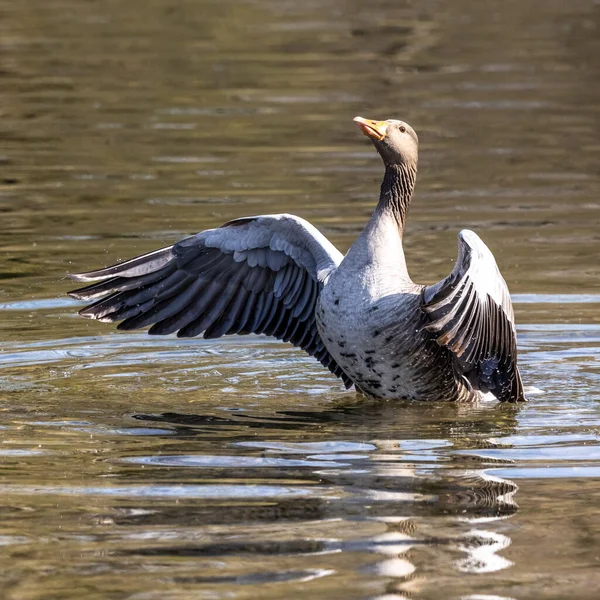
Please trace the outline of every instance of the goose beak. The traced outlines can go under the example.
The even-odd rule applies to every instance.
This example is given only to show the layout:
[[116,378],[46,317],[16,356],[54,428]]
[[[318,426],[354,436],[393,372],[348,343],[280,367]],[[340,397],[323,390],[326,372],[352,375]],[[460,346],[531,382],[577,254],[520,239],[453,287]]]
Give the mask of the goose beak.
[[381,141],[385,138],[387,131],[388,123],[385,121],[378,121],[365,119],[357,115],[353,120],[359,127],[365,136]]

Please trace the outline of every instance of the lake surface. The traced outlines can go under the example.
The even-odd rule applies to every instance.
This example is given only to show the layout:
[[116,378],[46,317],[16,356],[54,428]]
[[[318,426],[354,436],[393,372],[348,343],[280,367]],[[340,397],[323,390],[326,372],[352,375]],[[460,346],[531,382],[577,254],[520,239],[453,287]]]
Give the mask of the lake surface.
[[[597,597],[600,578],[600,2],[589,0],[508,0],[504,2],[216,0],[101,2],[0,0],[0,278],[0,595],[8,600],[55,599],[419,599],[493,600]],[[449,274],[456,256],[456,234],[463,226],[475,229],[492,249],[514,296],[521,369],[531,402],[523,406],[372,402],[343,391],[339,382],[301,351],[260,337],[189,340],[117,333],[110,325],[78,319],[64,273],[99,267],[171,243],[183,236],[242,215],[291,211],[313,222],[343,251],[357,236],[375,204],[382,170],[379,158],[351,121],[354,116],[406,119],[421,139],[420,176],[405,238],[410,271],[417,282],[431,283]]]

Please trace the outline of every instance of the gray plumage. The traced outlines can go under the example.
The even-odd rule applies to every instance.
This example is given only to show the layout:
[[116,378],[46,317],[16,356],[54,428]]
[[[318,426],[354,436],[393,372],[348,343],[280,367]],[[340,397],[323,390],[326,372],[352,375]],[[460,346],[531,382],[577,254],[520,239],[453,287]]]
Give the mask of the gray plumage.
[[238,219],[184,239],[170,246],[110,267],[69,277],[92,285],[70,292],[76,298],[96,301],[79,312],[84,317],[119,323],[118,329],[128,330],[151,326],[148,333],[213,338],[231,334],[265,334],[294,344],[312,355],[346,384],[374,397],[428,400],[470,400],[490,391],[499,401],[524,401],[522,385],[516,362],[516,335],[509,293],[490,251],[475,233],[464,229],[459,235],[459,256],[451,275],[433,286],[415,285],[408,275],[402,244],[405,220],[416,179],[419,140],[410,126],[398,120],[370,121],[358,117],[354,120],[373,142],[386,167],[379,202],[369,222],[345,257],[311,223],[292,215],[265,215]]

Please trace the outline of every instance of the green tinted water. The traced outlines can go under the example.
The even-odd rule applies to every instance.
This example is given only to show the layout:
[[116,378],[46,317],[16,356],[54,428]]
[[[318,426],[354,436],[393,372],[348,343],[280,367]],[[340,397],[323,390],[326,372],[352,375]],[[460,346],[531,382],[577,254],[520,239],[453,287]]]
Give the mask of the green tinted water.
[[[7,2],[0,2],[0,244],[2,254],[0,304],[0,591],[4,598],[216,599],[282,598],[398,600],[404,598],[595,598],[600,584],[600,392],[600,233],[600,81],[600,5],[594,1],[422,2],[167,2]],[[342,391],[339,383],[303,352],[262,338],[228,338],[209,342],[117,333],[109,325],[77,319],[63,274],[100,266],[171,243],[186,234],[247,214],[289,211],[309,219],[344,251],[358,234],[376,200],[382,167],[372,148],[350,121],[355,116],[406,119],[421,138],[420,176],[405,239],[411,275],[418,282],[435,282],[452,270],[458,229],[473,227],[492,248],[514,296],[523,376],[532,398],[525,407],[423,405],[367,402]]]

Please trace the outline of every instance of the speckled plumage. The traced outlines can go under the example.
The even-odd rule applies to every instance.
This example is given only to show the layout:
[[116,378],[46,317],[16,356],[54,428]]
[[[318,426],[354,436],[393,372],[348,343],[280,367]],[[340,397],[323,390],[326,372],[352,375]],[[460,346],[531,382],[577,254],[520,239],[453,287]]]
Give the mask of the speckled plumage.
[[418,138],[410,126],[400,121],[371,121],[355,118],[365,135],[371,138],[386,167],[379,202],[368,224],[344,257],[312,224],[292,215],[264,215],[239,219],[188,237],[170,246],[110,267],[69,277],[92,284],[70,293],[76,298],[96,301],[79,312],[84,317],[119,323],[119,329],[129,330],[152,325],[148,333],[214,338],[230,334],[262,333],[289,342],[307,351],[349,386],[375,397],[426,400],[471,400],[490,392],[501,401],[524,401],[522,384],[516,363],[516,336],[510,296],[492,255],[477,235],[464,229],[459,235],[459,257],[451,275],[431,287],[413,283],[408,273],[402,243],[404,225],[417,174]]
[[402,169],[387,167],[379,203],[369,222],[337,269],[331,273],[319,297],[316,313],[319,332],[334,359],[363,393],[379,398],[402,398],[424,400],[462,400],[474,397],[471,387],[455,370],[448,350],[437,343],[433,334],[425,328],[431,322],[423,309],[423,286],[414,283],[408,274],[402,243],[403,226],[416,173],[406,174]]
[[412,290],[397,291],[387,295],[348,295],[342,281],[343,273],[338,273],[323,290],[317,308],[317,323],[320,335],[326,342],[329,352],[340,366],[363,393],[376,397],[387,398],[403,398],[421,400],[446,400],[469,399],[472,394],[463,380],[457,378],[447,350],[435,342],[434,336],[424,328],[429,322],[422,309],[421,287],[415,285]]

